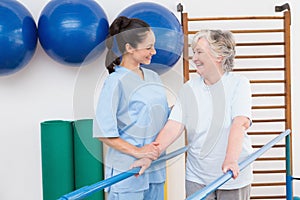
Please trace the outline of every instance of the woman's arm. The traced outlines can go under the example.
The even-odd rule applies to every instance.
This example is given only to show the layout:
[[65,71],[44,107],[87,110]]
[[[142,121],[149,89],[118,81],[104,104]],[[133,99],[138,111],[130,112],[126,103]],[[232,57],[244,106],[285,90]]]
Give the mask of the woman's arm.
[[184,125],[182,123],[172,120],[168,120],[164,127],[163,128],[158,135],[155,141],[158,145],[160,153],[160,154],[166,150],[182,133],[184,129]]
[[158,158],[160,152],[159,151],[158,144],[154,142],[146,145],[140,148],[133,145],[120,138],[121,137],[107,138],[102,137],[98,139],[101,141],[112,148],[113,148],[119,151],[132,156],[139,159],[142,158],[148,158],[152,160],[154,160]]
[[[155,141],[156,142],[155,145],[158,145],[160,154],[166,150],[168,146],[170,146],[182,133],[184,129],[184,128],[183,124],[173,120],[168,120],[164,127],[160,132],[157,137]],[[140,169],[138,176],[139,175],[143,174],[146,169],[150,166],[151,162],[151,160],[147,158],[141,158],[133,163],[131,166],[131,168],[137,167],[141,167],[141,171]]]
[[250,122],[249,118],[242,116],[238,116],[233,119],[233,121],[230,130],[228,141],[227,149],[225,159],[223,163],[222,168],[223,172],[226,173],[230,169],[233,173],[233,178],[236,179],[239,173],[238,159],[242,150],[243,141],[245,132],[249,127],[250,126]]

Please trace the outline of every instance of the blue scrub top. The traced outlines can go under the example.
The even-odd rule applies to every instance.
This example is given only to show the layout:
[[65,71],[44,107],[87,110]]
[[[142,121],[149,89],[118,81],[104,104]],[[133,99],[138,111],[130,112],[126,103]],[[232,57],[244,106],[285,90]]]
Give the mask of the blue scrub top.
[[[105,81],[99,98],[96,113],[96,118],[94,121],[94,137],[119,137],[135,146],[140,147],[150,143],[155,140],[156,136],[166,123],[168,117],[169,111],[167,100],[164,87],[161,82],[160,77],[153,71],[143,68],[144,80],[141,79],[137,74],[126,68],[116,65],[115,72],[109,75]],[[148,189],[150,183],[160,183],[165,181],[165,162],[151,170],[138,178],[132,177],[113,185],[110,189],[114,192],[129,192],[140,191]],[[134,157],[120,152],[112,148],[109,148],[105,160],[105,177],[108,178],[117,174],[123,171],[127,171],[132,163],[136,160]]]

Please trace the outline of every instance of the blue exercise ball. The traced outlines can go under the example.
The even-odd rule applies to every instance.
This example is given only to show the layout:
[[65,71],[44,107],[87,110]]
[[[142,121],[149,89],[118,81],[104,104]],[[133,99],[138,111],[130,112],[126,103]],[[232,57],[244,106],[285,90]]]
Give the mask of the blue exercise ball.
[[181,56],[183,49],[183,33],[181,25],[176,16],[169,10],[163,6],[159,4],[150,2],[143,2],[141,3],[137,3],[130,6],[123,10],[118,16],[125,16],[131,18],[138,18],[143,20],[147,22],[151,27],[156,37],[156,42],[155,46],[157,54],[153,56],[152,60],[150,65],[142,66],[153,70],[160,74],[165,73],[175,65]]
[[98,57],[104,51],[105,47],[104,41],[108,33],[108,29],[109,27],[107,17],[104,11],[98,3],[93,0],[51,0],[43,9],[39,18],[38,27],[39,40],[46,53],[54,60],[62,64],[77,66],[89,63]]
[[7,75],[12,74],[18,71],[24,67],[30,61],[33,56],[36,49],[37,43],[37,29],[36,24],[32,16],[28,10],[24,6],[18,2],[14,0],[1,0],[0,3],[0,75]]

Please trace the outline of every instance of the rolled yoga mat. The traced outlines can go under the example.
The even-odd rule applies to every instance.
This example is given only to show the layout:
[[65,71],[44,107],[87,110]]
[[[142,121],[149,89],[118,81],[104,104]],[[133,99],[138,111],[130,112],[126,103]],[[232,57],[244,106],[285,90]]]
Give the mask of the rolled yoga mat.
[[[100,181],[104,179],[103,170],[103,164],[102,160],[103,156],[102,157],[103,152],[102,143],[97,139],[93,137],[93,123],[92,119],[84,119],[78,120],[73,122],[74,138],[74,145],[75,179],[75,188],[78,189],[82,187],[90,185]],[[103,190],[93,194],[89,197],[85,198],[85,200],[104,200],[104,194]]]
[[43,200],[53,200],[57,199],[61,196],[74,190],[75,189],[74,180],[74,171],[73,164],[74,166],[73,151],[73,129],[72,122],[68,121],[56,120],[51,121],[46,121],[41,123],[41,136],[42,170],[43,192]]

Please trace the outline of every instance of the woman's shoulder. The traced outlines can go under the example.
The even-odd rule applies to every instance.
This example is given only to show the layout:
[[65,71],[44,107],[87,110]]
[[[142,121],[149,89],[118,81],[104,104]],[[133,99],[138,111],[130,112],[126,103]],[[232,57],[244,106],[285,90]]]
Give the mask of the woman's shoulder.
[[108,74],[109,75],[105,78],[104,83],[104,84],[109,85],[112,87],[115,86],[117,86],[124,75],[125,74],[121,71],[123,70],[116,70],[115,72]]
[[234,73],[230,72],[226,77],[225,81],[223,81],[224,86],[227,88],[232,88],[230,89],[234,90],[238,89],[247,91],[246,87],[247,88],[250,88],[250,82],[248,78],[245,75],[233,72]]
[[229,72],[226,76],[228,81],[229,79],[229,82],[245,82],[243,83],[249,82],[249,79],[245,76],[241,74],[232,72]]
[[116,72],[114,72],[110,74],[106,77],[105,82],[113,82],[118,80],[119,78],[120,80],[120,74]]

